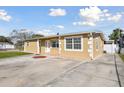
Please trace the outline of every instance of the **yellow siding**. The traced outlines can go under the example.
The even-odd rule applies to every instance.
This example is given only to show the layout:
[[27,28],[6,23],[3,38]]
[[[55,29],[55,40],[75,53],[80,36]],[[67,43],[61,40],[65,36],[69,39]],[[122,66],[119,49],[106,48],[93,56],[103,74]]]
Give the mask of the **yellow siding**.
[[[93,52],[94,58],[103,54],[103,48],[104,42],[99,35],[95,35],[97,36],[94,36],[93,43]],[[96,49],[96,45],[97,39],[95,38],[98,38],[99,47],[100,48]]]
[[59,48],[51,48],[50,53],[50,55],[55,56],[59,56]]
[[61,56],[64,57],[70,58],[73,59],[88,59],[89,58],[88,49],[88,36],[86,35],[80,35],[78,36],[83,36],[83,51],[68,51],[64,50],[64,37],[61,38]]
[[[80,60],[86,59],[90,59],[91,57],[89,56],[88,47],[89,49],[88,40],[88,34],[82,34],[78,35],[74,35],[68,36],[66,37],[78,36],[82,36],[83,40],[83,51],[68,51],[64,49],[64,40],[65,36],[61,37],[60,40],[61,43],[59,47],[60,47],[60,49],[58,48],[52,48],[51,46],[50,51],[50,53],[46,54],[45,51],[46,48],[45,43],[47,40],[55,40],[59,38],[57,38],[41,39],[40,42],[40,53],[43,55],[48,55],[48,54],[52,56],[60,56],[73,59],[82,59]],[[98,34],[97,34],[93,36],[93,56],[94,58],[98,56],[103,54],[103,50],[104,42],[101,38],[102,37]],[[25,52],[37,53],[37,41],[35,40],[33,41],[26,41],[24,44],[24,48]],[[98,38],[99,44],[99,48],[97,51],[96,46],[96,38]],[[27,46],[27,42],[29,42],[29,46]]]
[[58,39],[59,38],[51,38],[49,39],[41,40],[40,43],[41,41],[41,54],[44,55],[45,55],[58,56],[59,54],[59,48],[52,48],[51,46],[50,50],[50,53],[47,53],[46,55],[45,51],[46,45],[45,47],[45,42],[48,40],[50,41]]
[[[28,41],[24,43],[24,51],[27,52],[33,53],[37,53],[37,41]],[[27,44],[27,43],[29,43],[28,47]]]
[[40,43],[40,53],[43,55],[45,55],[45,40],[41,40]]

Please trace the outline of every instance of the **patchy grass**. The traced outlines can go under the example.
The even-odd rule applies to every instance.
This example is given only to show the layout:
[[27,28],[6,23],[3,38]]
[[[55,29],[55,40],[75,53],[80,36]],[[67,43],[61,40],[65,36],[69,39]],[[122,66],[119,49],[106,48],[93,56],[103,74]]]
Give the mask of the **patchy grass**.
[[124,55],[123,54],[119,54],[120,57],[123,61],[124,63]]
[[18,56],[27,55],[32,53],[19,52],[15,51],[1,51],[0,54],[0,60],[2,58],[6,58]]

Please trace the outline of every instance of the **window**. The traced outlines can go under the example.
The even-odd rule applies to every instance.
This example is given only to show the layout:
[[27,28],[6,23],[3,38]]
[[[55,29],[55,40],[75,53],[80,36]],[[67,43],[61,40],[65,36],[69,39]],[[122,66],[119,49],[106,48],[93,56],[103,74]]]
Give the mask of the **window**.
[[66,41],[66,49],[72,49],[72,38],[67,38]]
[[66,38],[65,41],[65,49],[68,50],[82,50],[82,46],[81,37],[74,37],[70,38]]
[[57,39],[56,41],[52,41],[51,43],[53,48],[58,48],[59,46],[59,41]]
[[81,38],[74,38],[74,49],[81,49]]

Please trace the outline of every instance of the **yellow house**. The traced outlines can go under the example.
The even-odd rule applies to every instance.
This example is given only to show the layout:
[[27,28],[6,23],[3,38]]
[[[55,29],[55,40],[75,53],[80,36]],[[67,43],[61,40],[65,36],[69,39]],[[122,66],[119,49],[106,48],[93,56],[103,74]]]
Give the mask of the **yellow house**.
[[103,33],[99,32],[79,32],[81,33],[76,33],[60,35],[49,36],[45,37],[30,39],[25,41],[24,46],[24,51],[26,52],[30,52],[32,53],[45,55],[58,56],[69,58],[78,59],[93,59],[103,54],[104,38],[104,37]]

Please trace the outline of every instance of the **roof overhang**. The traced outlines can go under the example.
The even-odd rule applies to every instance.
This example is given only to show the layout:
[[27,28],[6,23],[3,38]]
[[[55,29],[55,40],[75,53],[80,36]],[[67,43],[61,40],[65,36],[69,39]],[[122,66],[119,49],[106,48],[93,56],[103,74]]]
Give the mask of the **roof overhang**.
[[103,33],[101,32],[75,32],[77,33],[72,33],[59,35],[45,36],[46,37],[35,38],[24,40],[27,41],[32,41],[39,40],[42,39],[40,40],[44,39],[55,38],[63,37],[76,35],[85,34],[92,34],[90,33],[100,34],[101,38],[105,41],[105,38]]

